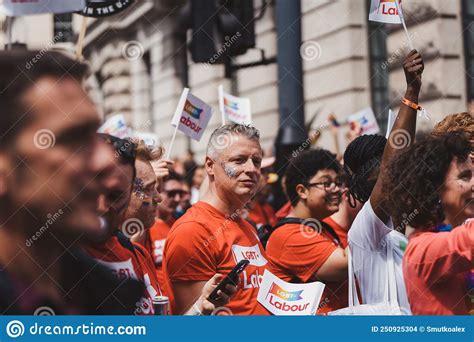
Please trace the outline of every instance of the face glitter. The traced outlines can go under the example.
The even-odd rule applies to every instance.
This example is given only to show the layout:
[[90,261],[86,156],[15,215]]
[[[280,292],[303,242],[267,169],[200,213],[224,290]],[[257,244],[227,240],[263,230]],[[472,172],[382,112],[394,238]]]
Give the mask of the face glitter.
[[146,197],[143,189],[144,187],[144,182],[140,177],[139,179],[138,177],[134,179],[133,193],[137,195],[139,198],[143,200]]
[[221,165],[226,175],[230,178],[235,178],[239,175],[238,174],[237,170],[233,167],[228,166],[223,163],[221,163]]

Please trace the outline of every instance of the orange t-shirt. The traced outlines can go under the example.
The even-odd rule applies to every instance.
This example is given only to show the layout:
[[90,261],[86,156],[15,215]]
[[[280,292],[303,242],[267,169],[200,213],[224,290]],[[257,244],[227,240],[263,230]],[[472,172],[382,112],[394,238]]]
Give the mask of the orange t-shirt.
[[330,217],[328,217],[322,220],[322,221],[330,226],[336,233],[340,240],[342,248],[346,248],[348,245],[348,231],[344,230],[339,224]]
[[275,213],[275,216],[277,221],[283,219],[288,216],[292,208],[291,204],[289,201]]
[[114,274],[120,279],[124,279],[131,278],[143,282],[146,288],[146,292],[138,304],[134,313],[138,315],[154,315],[153,303],[152,302],[153,298],[160,293],[160,289],[151,258],[147,251],[141,245],[130,242],[130,246],[135,246],[135,251],[130,250],[121,243],[117,236],[113,236],[103,243],[90,243],[83,246],[84,251],[100,263],[111,269]]
[[174,296],[172,292],[172,283],[183,281],[207,281],[218,272],[226,276],[239,261],[246,259],[251,262],[241,274],[237,292],[226,306],[235,315],[251,315],[258,312],[257,303],[257,296],[261,280],[267,264],[265,252],[254,229],[249,223],[237,216],[229,218],[209,204],[201,201],[192,206],[173,226],[167,238],[165,246],[163,265],[166,277],[166,290],[172,297],[172,308],[175,312]]
[[258,226],[266,224],[273,226],[276,224],[276,219],[275,214],[272,207],[267,203],[263,203],[263,204],[257,202],[253,208],[249,213],[249,214],[248,218],[257,224]]
[[469,276],[474,264],[474,220],[447,232],[436,232],[426,231],[416,232],[411,235],[403,259],[403,270],[406,287],[411,310],[414,315],[468,315],[472,309],[473,304],[470,297],[469,278],[465,276],[467,271]]
[[153,261],[156,274],[159,284],[163,287],[164,295],[166,295],[166,291],[164,290],[165,278],[164,272],[162,268],[162,264],[165,241],[171,228],[166,222],[160,219],[157,219],[154,224],[149,230],[149,238],[146,247],[148,251],[152,256]]
[[[272,273],[284,281],[296,283],[303,283],[317,280],[313,276],[318,269],[324,264],[329,257],[338,247],[333,241],[332,236],[325,232],[321,234],[315,232],[314,234],[301,229],[300,224],[285,224],[274,231],[269,238],[266,249],[269,264],[269,268]],[[337,282],[324,282],[326,286],[317,313],[320,314],[325,313],[348,306],[348,287],[347,280]]]

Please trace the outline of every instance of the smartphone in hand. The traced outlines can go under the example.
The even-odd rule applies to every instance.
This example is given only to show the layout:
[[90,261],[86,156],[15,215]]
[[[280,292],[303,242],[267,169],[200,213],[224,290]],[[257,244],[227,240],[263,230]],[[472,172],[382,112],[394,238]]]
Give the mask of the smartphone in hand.
[[211,302],[216,302],[219,298],[218,291],[220,290],[224,291],[227,285],[230,284],[236,286],[238,282],[239,276],[249,264],[249,260],[241,260],[231,271],[218,285],[212,292],[207,299]]

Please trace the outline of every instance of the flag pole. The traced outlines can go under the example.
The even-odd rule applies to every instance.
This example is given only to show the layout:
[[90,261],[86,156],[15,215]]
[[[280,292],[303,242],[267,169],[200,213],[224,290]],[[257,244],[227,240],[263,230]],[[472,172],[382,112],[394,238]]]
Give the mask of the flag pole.
[[397,8],[398,14],[402,23],[407,39],[410,49],[410,50],[414,50],[414,46],[413,45],[412,40],[407,29],[404,16],[402,12],[402,8],[401,5],[400,0],[396,0],[395,3]]
[[7,40],[7,50],[11,50],[12,48],[12,28],[14,17],[8,16],[6,18]]
[[221,110],[221,115],[222,125],[225,125],[226,122],[224,104],[224,95],[223,86],[221,83],[218,88],[219,104],[220,112]]
[[87,24],[87,17],[83,15],[81,27],[77,43],[76,48],[76,59],[80,60],[81,59],[82,59],[83,46],[86,32]]
[[170,159],[172,149],[174,144],[178,129],[178,125],[176,125],[175,128],[172,138],[171,143],[170,141],[169,149],[167,151],[166,155],[166,159]]

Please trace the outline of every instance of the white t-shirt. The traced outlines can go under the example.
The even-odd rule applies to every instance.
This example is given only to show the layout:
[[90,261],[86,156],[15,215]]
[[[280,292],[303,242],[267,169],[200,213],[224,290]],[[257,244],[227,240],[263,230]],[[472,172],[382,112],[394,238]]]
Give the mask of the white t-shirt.
[[393,229],[393,224],[391,219],[386,225],[375,215],[369,199],[365,204],[356,217],[348,233],[348,239],[352,257],[354,272],[358,281],[362,297],[362,303],[367,304],[376,304],[384,301],[384,292],[387,279],[387,255],[388,251],[392,251],[395,270],[395,276],[397,287],[397,295],[399,304],[405,314],[411,314],[404,281],[402,266],[403,255],[408,241],[405,235]]

